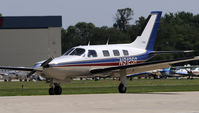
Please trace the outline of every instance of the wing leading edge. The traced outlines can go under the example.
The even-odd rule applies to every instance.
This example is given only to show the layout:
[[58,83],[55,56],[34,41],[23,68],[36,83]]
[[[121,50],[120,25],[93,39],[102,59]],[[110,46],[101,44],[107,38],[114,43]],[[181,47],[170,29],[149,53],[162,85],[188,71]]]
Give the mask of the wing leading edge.
[[23,71],[34,71],[34,69],[33,68],[23,67],[10,67],[0,66],[0,69],[12,70]]
[[137,73],[144,72],[152,70],[166,68],[170,67],[171,64],[181,63],[182,62],[186,62],[190,61],[199,60],[199,56],[194,57],[184,58],[176,59],[168,60],[154,61],[142,63],[129,65],[121,66],[113,67],[98,69],[94,69],[89,72],[92,74],[107,73],[109,73],[111,71],[115,71],[126,70],[126,74],[133,74]]

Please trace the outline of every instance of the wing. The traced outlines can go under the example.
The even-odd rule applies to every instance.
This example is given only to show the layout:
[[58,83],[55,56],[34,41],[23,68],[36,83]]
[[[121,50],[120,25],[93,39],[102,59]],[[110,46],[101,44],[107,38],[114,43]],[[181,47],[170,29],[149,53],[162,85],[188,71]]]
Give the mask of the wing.
[[137,73],[144,72],[152,70],[166,68],[170,67],[171,64],[175,64],[177,63],[190,61],[199,60],[199,56],[195,56],[197,57],[184,58],[169,60],[167,60],[155,61],[142,63],[129,65],[121,66],[114,67],[104,68],[98,69],[94,69],[89,72],[92,74],[107,73],[108,73],[116,71],[117,72],[121,71],[122,70],[126,70],[126,74],[133,74]]
[[31,71],[25,76],[29,77],[36,72],[36,70],[32,68],[24,67],[4,67],[0,66],[0,69],[11,70],[24,71]]
[[[35,73],[35,72],[40,71],[42,70],[32,69],[34,68],[22,67],[1,67],[0,65],[0,69],[12,70],[25,71],[30,71],[27,75],[27,77],[29,77]],[[49,64],[53,59],[51,56],[50,58],[44,61],[41,65],[41,67],[46,68],[50,67],[49,66]]]
[[23,67],[8,67],[2,66],[4,67],[0,66],[0,69],[12,70],[25,71],[33,71],[34,69],[33,68]]

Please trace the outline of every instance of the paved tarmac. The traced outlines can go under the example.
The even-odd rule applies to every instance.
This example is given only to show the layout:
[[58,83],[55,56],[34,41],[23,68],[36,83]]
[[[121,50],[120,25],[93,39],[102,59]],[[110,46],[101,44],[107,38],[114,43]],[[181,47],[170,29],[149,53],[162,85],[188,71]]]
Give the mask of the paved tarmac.
[[0,97],[0,113],[199,113],[199,92],[171,92],[169,93],[160,93],[138,94],[97,94],[75,95],[71,95],[51,96],[20,96],[4,97]]

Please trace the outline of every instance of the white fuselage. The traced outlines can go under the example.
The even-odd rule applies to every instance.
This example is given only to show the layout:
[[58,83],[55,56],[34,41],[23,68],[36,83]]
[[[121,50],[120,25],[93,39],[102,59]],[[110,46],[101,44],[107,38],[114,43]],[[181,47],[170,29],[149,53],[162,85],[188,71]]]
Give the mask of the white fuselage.
[[[114,44],[110,45],[96,45],[80,46],[74,47],[72,51],[70,49],[68,54],[67,51],[65,54],[52,60],[49,64],[50,68],[45,69],[41,72],[44,73],[45,77],[54,78],[58,80],[66,80],[69,78],[79,76],[85,76],[90,74],[90,70],[110,67],[126,65],[138,63],[143,62],[150,58],[151,57],[147,52],[146,50],[139,49],[131,47],[131,44]],[[41,62],[36,65],[43,63]],[[34,67],[37,68],[37,67],[38,66]]]

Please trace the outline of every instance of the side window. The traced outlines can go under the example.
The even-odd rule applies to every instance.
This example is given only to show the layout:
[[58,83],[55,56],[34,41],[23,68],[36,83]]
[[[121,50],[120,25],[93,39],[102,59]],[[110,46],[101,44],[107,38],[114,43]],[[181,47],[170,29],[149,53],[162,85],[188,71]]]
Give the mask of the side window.
[[130,55],[129,54],[127,50],[122,50],[124,55],[126,56]]
[[120,56],[120,54],[118,50],[113,50],[114,57],[115,56]]
[[104,50],[102,51],[104,56],[110,56],[109,51],[108,50]]
[[97,57],[97,54],[95,50],[88,50],[88,57]]

